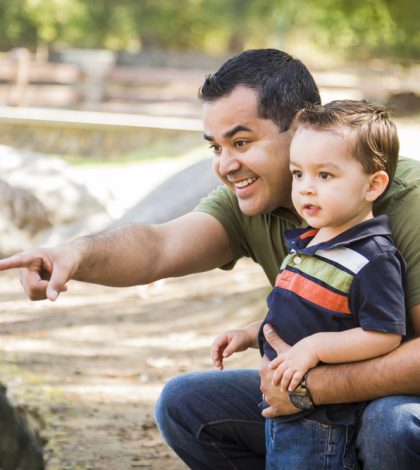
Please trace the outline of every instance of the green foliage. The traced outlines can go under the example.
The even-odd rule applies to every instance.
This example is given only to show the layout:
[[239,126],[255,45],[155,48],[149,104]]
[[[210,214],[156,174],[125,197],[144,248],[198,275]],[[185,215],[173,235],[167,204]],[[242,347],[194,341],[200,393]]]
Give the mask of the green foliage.
[[408,58],[418,59],[420,55],[420,32],[417,19],[420,13],[419,0],[301,0],[295,3],[295,7],[305,8],[306,12],[305,16],[300,18],[300,26],[310,32],[310,37],[322,47],[340,51],[351,57],[387,56],[401,59]]
[[153,0],[49,0],[0,0],[0,48],[6,50],[18,46],[28,46],[33,49],[41,45],[138,50],[138,49],[195,50],[211,53],[234,52],[251,47],[282,47],[290,33],[322,48],[355,58],[378,56],[418,59],[420,55],[420,30],[417,19],[420,12],[418,0],[296,0],[292,2],[285,0]]

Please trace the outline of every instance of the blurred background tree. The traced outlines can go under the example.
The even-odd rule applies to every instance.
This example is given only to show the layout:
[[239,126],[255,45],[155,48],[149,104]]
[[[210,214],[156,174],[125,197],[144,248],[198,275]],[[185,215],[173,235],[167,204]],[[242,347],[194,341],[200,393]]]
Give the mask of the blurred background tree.
[[32,49],[65,47],[100,48],[137,52],[157,49],[198,51],[214,55],[227,54],[251,47],[286,47],[293,52],[294,46],[302,50],[302,45],[344,58],[357,59],[367,59],[373,57],[385,57],[395,61],[418,60],[420,56],[420,30],[418,26],[420,7],[418,0],[296,0],[292,2],[285,0],[180,0],[175,2],[170,0],[76,0],[0,0],[0,50],[7,50],[18,45]]

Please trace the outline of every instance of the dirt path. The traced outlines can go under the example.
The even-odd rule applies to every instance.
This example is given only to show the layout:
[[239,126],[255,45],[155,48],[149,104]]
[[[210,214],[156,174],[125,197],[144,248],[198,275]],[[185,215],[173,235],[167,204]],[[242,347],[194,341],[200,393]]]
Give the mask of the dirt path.
[[[265,313],[264,297],[267,291],[267,282],[257,266],[249,262],[241,262],[236,271],[228,273],[218,270],[210,273],[165,281],[146,288],[113,289],[76,283],[70,284],[70,291],[54,303],[46,302],[34,303],[27,300],[21,291],[16,273],[1,273],[0,278],[1,295],[0,330],[1,335],[0,376],[15,403],[23,403],[39,417],[43,437],[47,440],[45,450],[48,470],[69,469],[98,469],[119,470],[139,468],[180,470],[186,468],[162,442],[153,420],[154,403],[165,381],[182,372],[212,368],[209,357],[209,345],[220,329],[241,325],[260,317]],[[250,351],[231,359],[229,367],[258,366],[258,352]]]

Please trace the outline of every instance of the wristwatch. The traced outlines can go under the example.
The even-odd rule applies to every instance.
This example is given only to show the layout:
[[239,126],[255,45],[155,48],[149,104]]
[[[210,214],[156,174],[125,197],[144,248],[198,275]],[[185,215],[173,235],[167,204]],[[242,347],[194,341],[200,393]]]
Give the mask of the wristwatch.
[[289,398],[293,405],[300,409],[305,410],[311,410],[315,408],[313,401],[306,383],[307,374],[305,374],[299,383],[295,390],[288,392]]

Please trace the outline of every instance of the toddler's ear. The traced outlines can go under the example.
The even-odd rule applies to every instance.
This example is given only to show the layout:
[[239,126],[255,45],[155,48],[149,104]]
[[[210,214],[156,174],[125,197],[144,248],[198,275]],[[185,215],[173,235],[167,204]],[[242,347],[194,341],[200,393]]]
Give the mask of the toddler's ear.
[[369,202],[373,202],[380,197],[387,187],[389,180],[388,174],[384,171],[380,170],[369,176],[369,185],[368,189],[366,193],[366,200]]

